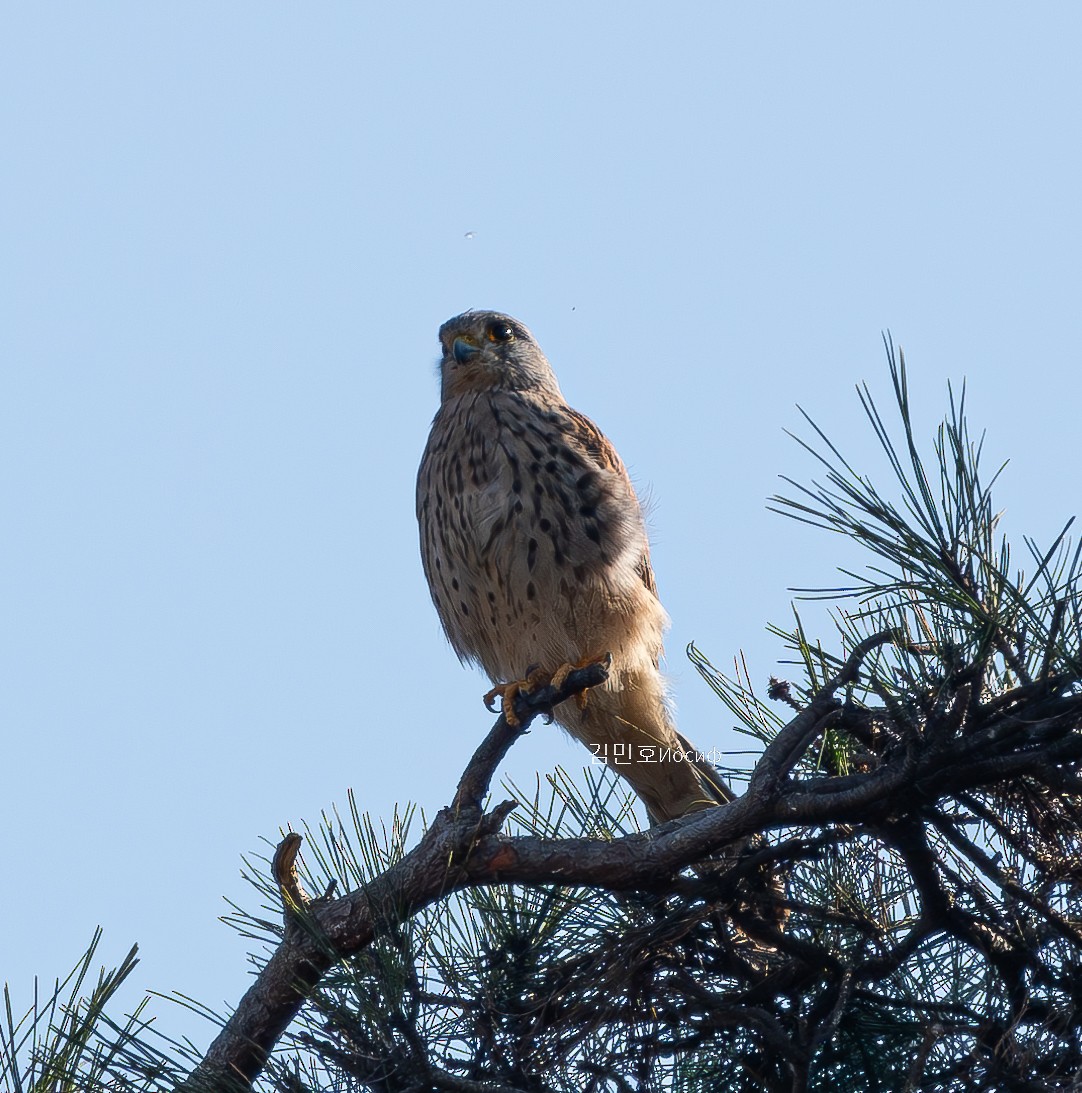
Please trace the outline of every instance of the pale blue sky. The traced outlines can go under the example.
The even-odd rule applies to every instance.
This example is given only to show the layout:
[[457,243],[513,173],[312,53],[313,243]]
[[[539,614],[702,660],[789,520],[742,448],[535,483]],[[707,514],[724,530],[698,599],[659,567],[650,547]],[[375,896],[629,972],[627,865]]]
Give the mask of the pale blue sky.
[[[438,808],[490,720],[479,703],[486,681],[460,667],[440,634],[417,558],[412,483],[436,400],[436,329],[465,307],[501,308],[528,323],[550,357],[570,402],[600,422],[650,497],[657,581],[673,620],[668,653],[682,729],[703,748],[741,746],[725,713],[682,656],[691,639],[724,665],[741,647],[762,683],[782,651],[764,626],[788,620],[789,585],[830,584],[851,547],[766,512],[779,473],[806,476],[812,464],[782,432],[799,426],[800,402],[860,464],[870,445],[851,388],[862,378],[886,393],[880,331],[889,327],[906,350],[926,436],[945,407],[946,380],[968,378],[974,425],[988,428],[990,457],[1013,459],[997,495],[1011,529],[1047,538],[1079,505],[1075,465],[1080,327],[1079,9],[1074,5],[935,4],[309,5],[48,3],[7,5],[0,15],[0,272],[0,503],[5,516],[0,573],[0,787],[6,876],[0,974],[25,999],[32,975],[64,971],[101,923],[108,960],[141,943],[137,986],[234,1002],[248,981],[243,943],[218,921],[224,897],[255,904],[238,877],[240,854],[356,792],[361,806],[386,816],[396,800]],[[507,771],[519,780],[588,758],[552,729],[539,728],[515,750]]]

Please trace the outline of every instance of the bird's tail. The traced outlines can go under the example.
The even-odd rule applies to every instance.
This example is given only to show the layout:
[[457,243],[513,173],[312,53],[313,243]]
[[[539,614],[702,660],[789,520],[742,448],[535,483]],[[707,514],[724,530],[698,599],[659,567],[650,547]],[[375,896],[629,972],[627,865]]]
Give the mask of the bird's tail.
[[630,784],[645,805],[652,823],[660,823],[730,799],[731,795],[712,774],[712,769],[676,730],[665,706],[662,678],[656,671],[639,673],[623,672],[607,685],[591,690],[582,710],[571,700],[556,711],[557,720],[592,751],[596,758],[610,766]]

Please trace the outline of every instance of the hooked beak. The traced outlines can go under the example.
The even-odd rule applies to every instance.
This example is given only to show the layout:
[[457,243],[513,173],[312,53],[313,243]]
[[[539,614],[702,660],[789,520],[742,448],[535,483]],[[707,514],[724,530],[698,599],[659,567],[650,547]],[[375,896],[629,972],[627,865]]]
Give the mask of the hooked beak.
[[460,336],[455,338],[452,347],[452,353],[457,363],[461,365],[466,363],[480,352],[480,348],[464,338]]

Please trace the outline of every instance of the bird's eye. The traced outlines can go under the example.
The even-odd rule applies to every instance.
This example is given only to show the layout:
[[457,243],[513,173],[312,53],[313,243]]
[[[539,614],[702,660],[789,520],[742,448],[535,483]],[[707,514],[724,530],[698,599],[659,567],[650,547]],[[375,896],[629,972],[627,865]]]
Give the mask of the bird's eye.
[[488,340],[492,342],[508,342],[514,338],[514,331],[509,323],[502,321],[496,321],[489,325],[487,332]]

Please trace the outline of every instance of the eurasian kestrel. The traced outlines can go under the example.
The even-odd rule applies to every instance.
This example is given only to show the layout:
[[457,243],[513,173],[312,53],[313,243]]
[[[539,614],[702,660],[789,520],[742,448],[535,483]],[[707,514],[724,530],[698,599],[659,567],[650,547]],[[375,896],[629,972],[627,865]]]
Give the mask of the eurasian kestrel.
[[666,707],[665,686],[658,664],[667,617],[657,596],[642,511],[622,460],[593,422],[566,404],[550,365],[527,328],[505,314],[472,311],[447,321],[440,330],[442,399],[418,473],[417,505],[423,566],[445,633],[461,660],[478,662],[505,694],[536,665],[550,676],[611,653],[614,659],[607,685],[591,690],[584,706],[569,700],[555,709],[556,720],[628,781],[645,804],[652,821],[660,822],[716,802],[721,792],[694,762]]

